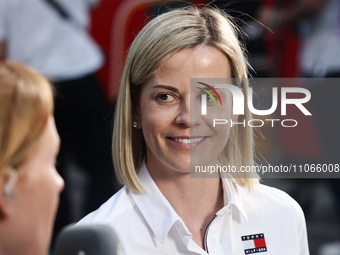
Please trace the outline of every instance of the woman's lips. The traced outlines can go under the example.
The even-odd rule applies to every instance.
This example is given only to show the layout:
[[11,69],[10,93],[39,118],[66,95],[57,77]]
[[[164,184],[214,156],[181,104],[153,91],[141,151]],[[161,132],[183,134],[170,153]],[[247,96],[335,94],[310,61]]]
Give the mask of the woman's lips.
[[168,141],[169,140],[174,144],[180,147],[181,148],[188,149],[193,148],[204,142],[204,140],[208,137],[203,137],[204,136],[200,137],[195,137],[191,138],[187,137],[167,137]]

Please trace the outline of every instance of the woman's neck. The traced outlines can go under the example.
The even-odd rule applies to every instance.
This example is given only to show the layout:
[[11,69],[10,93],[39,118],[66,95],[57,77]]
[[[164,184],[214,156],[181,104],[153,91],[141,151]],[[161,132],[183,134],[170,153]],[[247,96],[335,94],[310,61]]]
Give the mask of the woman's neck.
[[161,192],[170,203],[174,209],[184,222],[193,235],[193,239],[197,244],[203,248],[203,243],[204,233],[208,225],[215,215],[217,211],[221,209],[224,205],[222,183],[220,178],[191,178],[189,173],[180,173],[174,171],[170,173],[166,171],[160,171],[160,169],[153,169],[152,166],[149,170],[150,174]]

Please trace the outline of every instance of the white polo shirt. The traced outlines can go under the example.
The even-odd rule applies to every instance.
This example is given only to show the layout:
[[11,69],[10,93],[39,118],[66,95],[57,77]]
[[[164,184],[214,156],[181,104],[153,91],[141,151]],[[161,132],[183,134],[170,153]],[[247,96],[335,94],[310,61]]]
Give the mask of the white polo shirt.
[[121,241],[126,255],[141,255],[212,254],[251,254],[256,253],[266,255],[293,255],[297,254],[304,255],[309,255],[304,215],[299,205],[289,196],[280,190],[263,185],[256,185],[253,191],[249,193],[248,189],[240,186],[232,179],[223,179],[225,206],[217,212],[215,217],[208,226],[205,235],[205,250],[198,246],[192,239],[192,235],[181,219],[157,187],[144,163],[138,177],[148,193],[141,194],[128,190],[125,186],[98,209],[85,217],[77,224],[109,224],[114,228]]

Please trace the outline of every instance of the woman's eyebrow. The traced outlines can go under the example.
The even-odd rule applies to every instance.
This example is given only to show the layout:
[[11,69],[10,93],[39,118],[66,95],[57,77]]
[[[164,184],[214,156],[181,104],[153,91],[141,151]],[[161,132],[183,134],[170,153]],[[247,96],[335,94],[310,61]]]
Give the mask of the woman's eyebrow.
[[165,85],[156,85],[152,87],[152,89],[159,88],[163,88],[177,93],[179,92],[177,88],[171,86]]

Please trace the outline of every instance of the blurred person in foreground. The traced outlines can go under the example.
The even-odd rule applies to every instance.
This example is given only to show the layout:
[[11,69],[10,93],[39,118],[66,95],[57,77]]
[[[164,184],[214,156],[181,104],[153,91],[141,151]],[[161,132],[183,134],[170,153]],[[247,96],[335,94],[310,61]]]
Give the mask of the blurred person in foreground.
[[55,217],[59,201],[59,195],[64,186],[64,182],[57,172],[55,167],[60,141],[53,118],[53,96],[49,82],[44,78],[21,64],[8,61],[0,63],[0,191],[0,255],[47,255]]
[[[90,23],[89,12],[100,0],[0,0],[0,43],[3,52],[0,47],[0,57],[24,63],[48,78],[56,90],[54,115],[58,132],[61,138],[61,143],[57,169],[66,182],[66,189],[62,193],[55,228],[55,235],[64,226],[79,219],[88,213],[96,209],[114,193],[120,188],[115,178],[110,147],[110,118],[108,118],[111,109],[105,100],[102,91],[101,85],[95,74],[101,67],[104,61],[103,56],[98,46],[88,33]],[[80,178],[70,178],[70,173],[74,173],[73,169],[80,169],[81,177],[85,176],[87,181],[86,188],[77,193],[76,201],[72,200],[70,189],[80,182]]]
[[[243,254],[265,252],[276,254],[309,254],[304,216],[298,204],[284,192],[259,184],[258,174],[236,172],[229,175],[217,174],[212,178],[191,178],[193,166],[231,165],[239,169],[243,166],[253,166],[253,129],[249,126],[213,125],[212,115],[221,114],[230,121],[247,122],[251,119],[251,114],[245,102],[245,115],[232,115],[232,95],[228,89],[217,89],[222,104],[214,105],[213,96],[214,84],[203,85],[197,82],[192,89],[190,78],[197,78],[208,83],[215,78],[242,78],[243,82],[237,83],[247,99],[248,90],[247,73],[248,64],[242,44],[238,39],[238,29],[228,15],[215,8],[205,7],[201,9],[190,7],[167,12],[150,21],[139,33],[131,45],[124,68],[117,104],[113,142],[113,158],[117,175],[126,186],[122,189],[97,210],[84,218],[79,224],[109,224],[116,230],[127,254]],[[207,99],[207,115],[201,115],[201,98],[208,95],[212,96]]]

